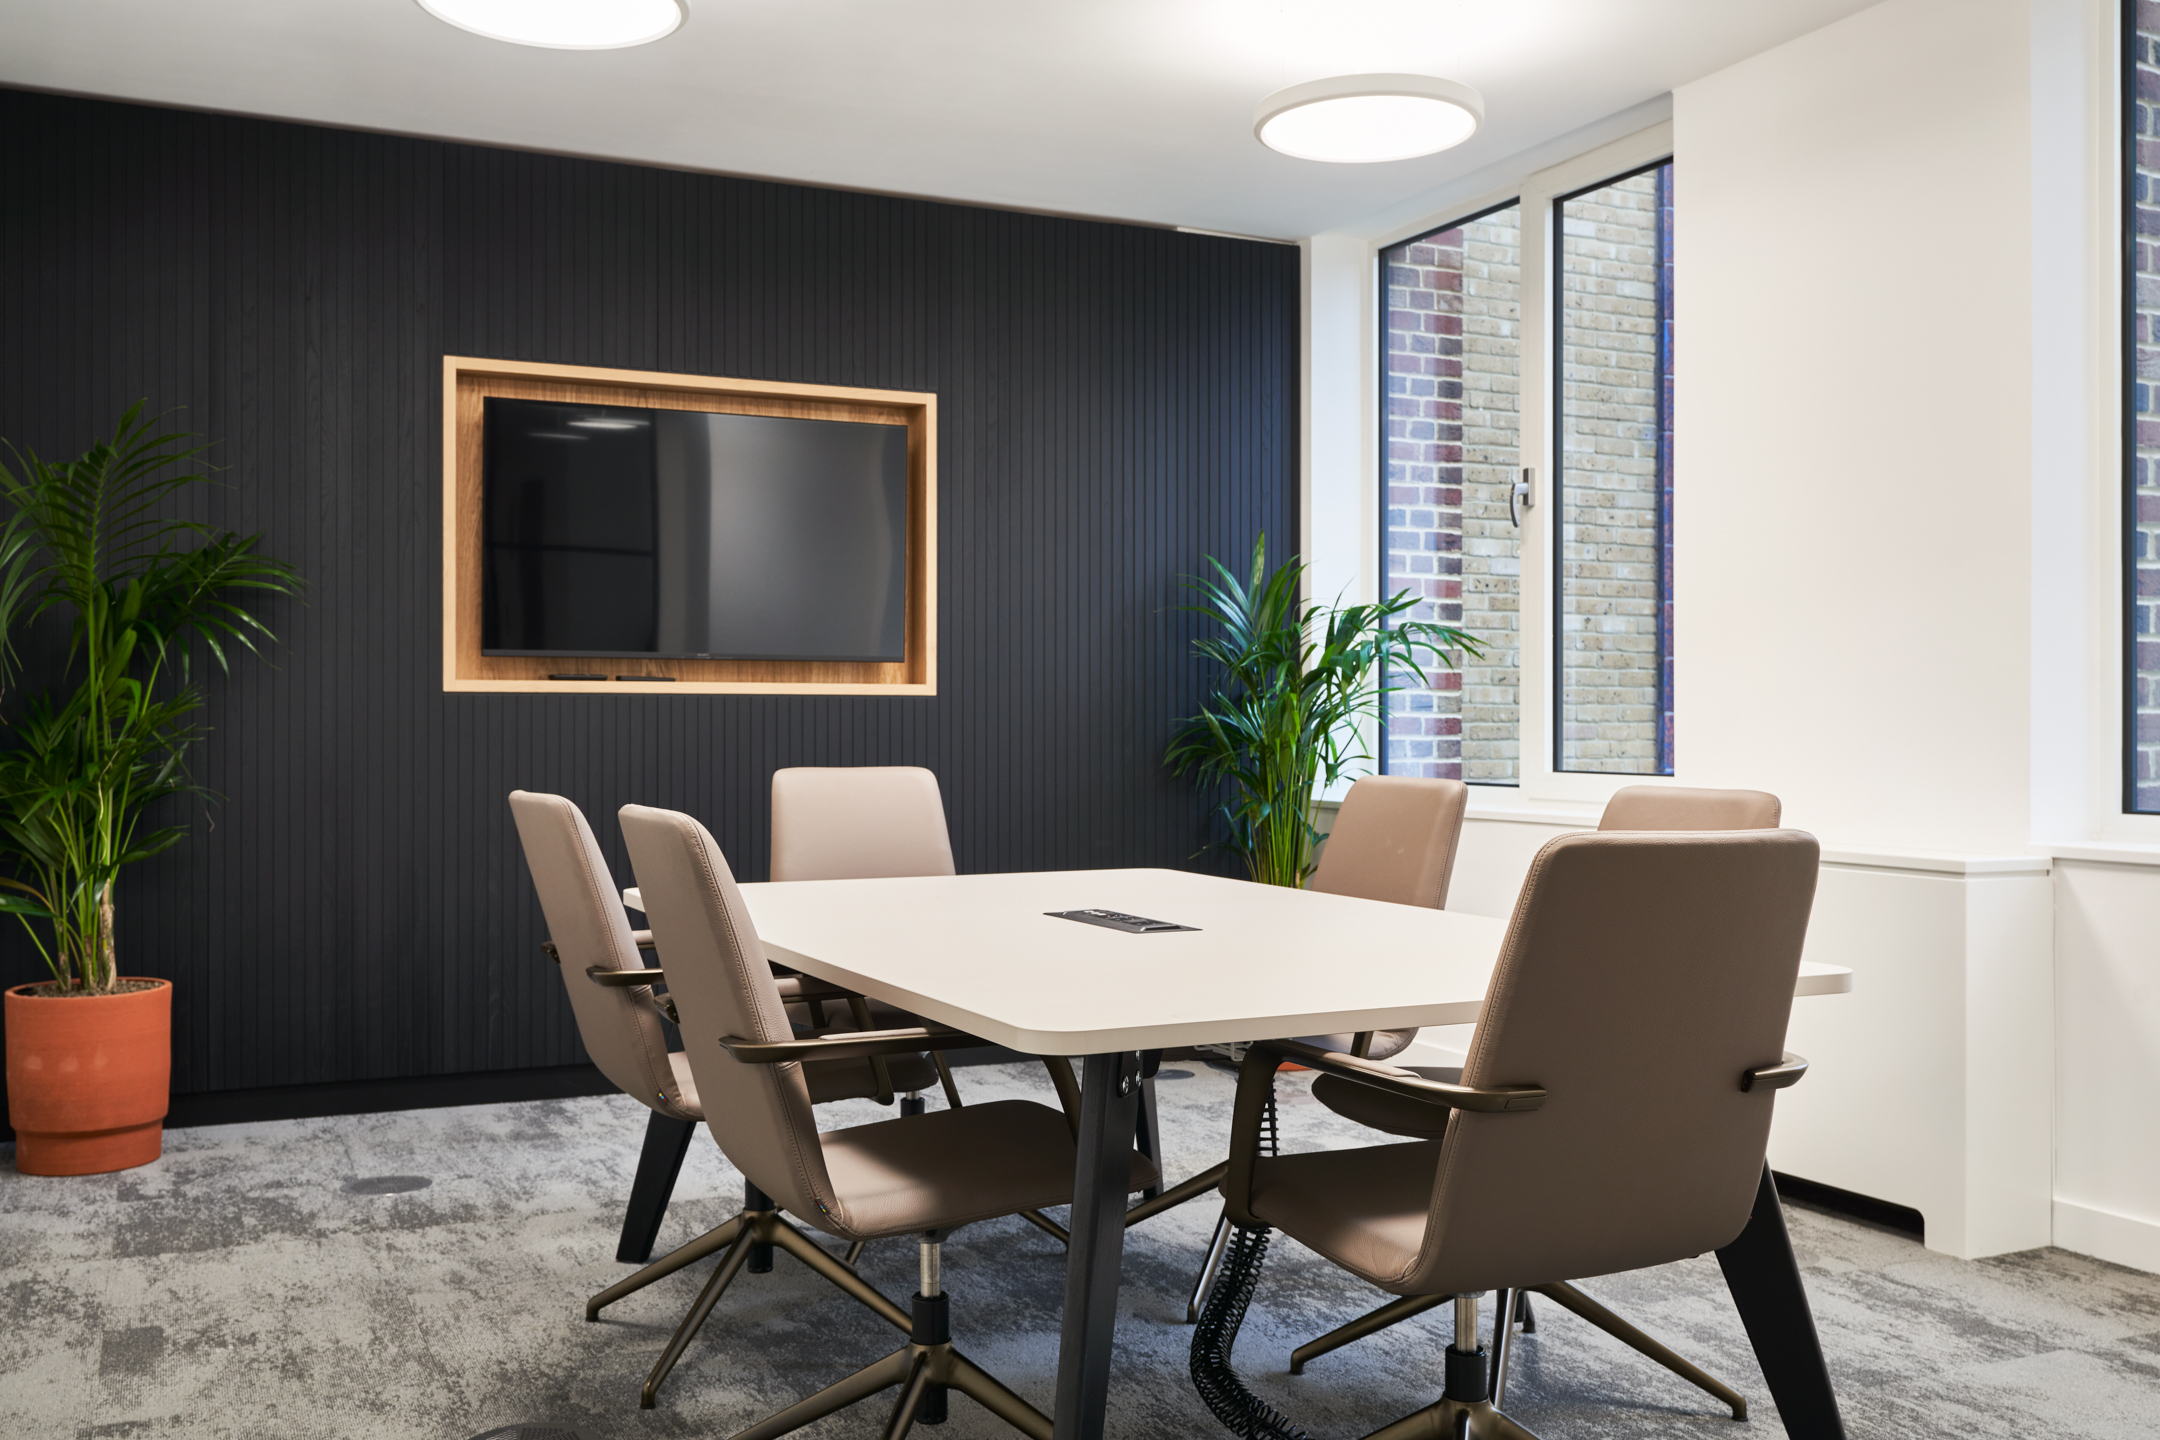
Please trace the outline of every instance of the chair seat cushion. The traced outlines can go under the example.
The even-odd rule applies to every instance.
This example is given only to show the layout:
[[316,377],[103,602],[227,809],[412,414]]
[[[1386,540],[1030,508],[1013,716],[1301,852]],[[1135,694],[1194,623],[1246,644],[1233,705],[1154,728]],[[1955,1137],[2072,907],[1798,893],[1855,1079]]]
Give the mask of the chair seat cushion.
[[[840,1214],[800,1217],[822,1229],[850,1240],[943,1229],[1072,1201],[1076,1152],[1071,1130],[1061,1112],[1030,1101],[1004,1100],[826,1132],[819,1137]],[[1136,1192],[1156,1182],[1155,1166],[1136,1152],[1130,1188]]]
[[[1374,1060],[1385,1060],[1401,1052],[1420,1034],[1417,1028],[1402,1029],[1375,1031],[1367,1057]],[[1296,1037],[1302,1042],[1321,1048],[1351,1054],[1355,1038],[1353,1033],[1345,1032],[1337,1034]]]
[[1253,1214],[1321,1255],[1387,1290],[1413,1267],[1424,1238],[1440,1150],[1439,1142],[1420,1142],[1262,1158],[1256,1162],[1250,1203]]
[[[1313,1082],[1312,1097],[1336,1113],[1365,1126],[1394,1135],[1437,1140],[1443,1137],[1451,1110],[1446,1106],[1423,1102],[1332,1075],[1321,1075]],[[1416,1073],[1425,1078],[1460,1083],[1460,1067],[1414,1067]]]
[[[810,1061],[803,1068],[812,1104],[821,1104],[844,1099],[874,1098],[878,1092],[874,1073],[867,1060]],[[887,1057],[888,1071],[895,1093],[935,1089],[940,1083],[935,1067],[925,1054],[905,1054]],[[680,1051],[668,1055],[681,1099],[673,1109],[683,1113],[684,1118],[703,1119],[703,1113],[686,1056]]]

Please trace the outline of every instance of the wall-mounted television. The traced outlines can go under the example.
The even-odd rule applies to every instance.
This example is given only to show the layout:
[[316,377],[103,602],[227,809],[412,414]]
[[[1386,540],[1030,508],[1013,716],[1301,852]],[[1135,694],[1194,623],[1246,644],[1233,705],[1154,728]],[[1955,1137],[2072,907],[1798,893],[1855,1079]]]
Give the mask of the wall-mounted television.
[[487,397],[483,403],[480,648],[485,655],[611,658],[851,661],[894,662],[904,659],[907,566],[908,430],[904,425]]

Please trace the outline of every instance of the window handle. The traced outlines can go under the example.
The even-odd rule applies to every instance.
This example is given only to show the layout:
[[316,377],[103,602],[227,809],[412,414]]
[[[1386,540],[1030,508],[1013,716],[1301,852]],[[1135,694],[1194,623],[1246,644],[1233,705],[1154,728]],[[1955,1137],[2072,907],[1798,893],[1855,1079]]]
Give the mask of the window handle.
[[1521,519],[1516,506],[1519,500],[1522,509],[1529,509],[1535,505],[1532,484],[1534,477],[1534,469],[1525,467],[1521,472],[1521,478],[1512,486],[1510,494],[1510,510],[1511,524],[1520,529]]

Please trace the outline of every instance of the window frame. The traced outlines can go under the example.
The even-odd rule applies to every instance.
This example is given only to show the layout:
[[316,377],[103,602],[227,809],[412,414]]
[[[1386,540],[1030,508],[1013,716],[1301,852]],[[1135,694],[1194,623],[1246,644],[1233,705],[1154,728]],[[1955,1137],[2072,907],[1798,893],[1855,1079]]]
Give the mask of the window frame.
[[[1519,552],[1519,758],[1516,784],[1473,782],[1482,796],[1569,807],[1601,804],[1623,786],[1684,784],[1679,758],[1670,776],[1558,770],[1558,663],[1556,590],[1558,530],[1553,495],[1558,434],[1558,201],[1674,159],[1673,126],[1668,119],[1426,214],[1372,238],[1367,259],[1368,286],[1376,286],[1366,313],[1385,331],[1384,251],[1517,203],[1522,205],[1520,402],[1518,468],[1533,470],[1531,500]],[[1367,350],[1368,375],[1378,402],[1364,407],[1373,432],[1366,492],[1381,501],[1379,531],[1372,554],[1378,560],[1378,589],[1386,593],[1386,384],[1384,332]],[[1385,767],[1384,717],[1375,764]],[[1674,647],[1678,651],[1682,619],[1676,604]]]
[[2137,104],[2138,0],[2121,0],[2115,35],[2115,84],[2111,109],[2117,173],[2117,212],[2112,218],[2118,248],[2115,316],[2118,344],[2115,402],[2119,412],[2118,523],[2119,604],[2118,806],[2125,820],[2160,814],[2136,808],[2138,744],[2137,587],[2138,370],[2137,182],[2139,165],[2134,116]]

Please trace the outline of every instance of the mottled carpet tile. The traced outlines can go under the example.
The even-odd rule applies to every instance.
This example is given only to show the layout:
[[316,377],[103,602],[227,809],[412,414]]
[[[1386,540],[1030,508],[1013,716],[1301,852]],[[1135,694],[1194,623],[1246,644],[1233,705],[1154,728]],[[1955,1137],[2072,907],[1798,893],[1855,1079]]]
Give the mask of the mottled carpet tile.
[[[584,1322],[583,1300],[628,1272],[612,1256],[647,1112],[615,1096],[174,1131],[159,1163],[123,1175],[41,1180],[0,1168],[0,1265],[8,1323],[0,1328],[0,1434],[9,1437],[243,1437],[267,1440],[461,1440],[516,1421],[577,1425],[600,1437],[722,1437],[893,1349],[898,1333],[789,1258],[737,1280],[648,1412],[636,1408],[639,1383],[716,1261],[707,1259]],[[1944,1436],[2150,1437],[2160,1433],[2160,1279],[2051,1249],[1970,1264],[1939,1256],[1900,1236],[1795,1207],[1789,1219],[1854,1440]],[[1740,1431],[1712,1399],[1549,1304],[1518,1349],[1508,1408],[1547,1440],[1783,1434],[1713,1259],[1589,1281],[1585,1289],[1748,1395],[1753,1419]],[[1361,1435],[1434,1397],[1450,1313],[1443,1307],[1287,1374],[1290,1349],[1387,1298],[1293,1243],[1277,1239],[1237,1352],[1253,1391],[1320,1440]],[[1108,1429],[1117,1440],[1223,1435],[1189,1382],[1185,1300],[1219,1206],[1207,1197],[1137,1228],[1128,1238]],[[1051,1405],[1064,1265],[1055,1241],[1015,1219],[964,1228],[946,1246],[955,1336],[963,1351],[1039,1407]],[[1180,1063],[1158,1084],[1170,1177],[1188,1175],[1222,1158],[1232,1082],[1209,1065]],[[703,1135],[686,1161],[661,1241],[672,1247],[733,1214],[743,1182]],[[1298,1076],[1282,1081],[1285,1148],[1371,1143],[1374,1137],[1317,1106]],[[1053,1098],[1039,1066],[963,1069],[959,1082],[969,1098]],[[873,1243],[861,1266],[870,1283],[903,1300],[914,1288],[914,1245]],[[803,1432],[810,1437],[875,1436],[888,1406],[874,1401]],[[957,1396],[945,1440],[1010,1433]],[[824,1125],[859,1124],[891,1113],[860,1101],[819,1110]]]

